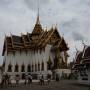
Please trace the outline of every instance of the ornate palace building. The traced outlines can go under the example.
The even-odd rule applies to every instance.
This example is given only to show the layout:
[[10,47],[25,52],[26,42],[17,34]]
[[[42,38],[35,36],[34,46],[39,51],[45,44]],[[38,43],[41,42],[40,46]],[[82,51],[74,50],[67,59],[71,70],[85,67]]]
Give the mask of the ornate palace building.
[[86,84],[90,85],[90,46],[85,45],[83,51],[79,52],[76,53],[76,61],[73,67],[73,70],[78,79],[78,82],[82,84]]
[[57,27],[53,27],[49,30],[45,30],[43,29],[41,23],[40,25],[39,14],[37,17],[36,23],[32,31],[32,33],[22,34],[21,35],[21,36],[12,35],[10,36],[6,36],[4,42],[2,55],[4,56],[4,65],[3,63],[4,69],[4,73],[7,73],[11,75],[17,75],[17,74],[23,77],[25,73],[26,74],[30,73],[33,74],[47,74],[48,72],[48,70],[63,69],[67,69],[67,60],[68,56],[67,52],[69,48],[68,47],[63,37],[61,37],[58,31]]

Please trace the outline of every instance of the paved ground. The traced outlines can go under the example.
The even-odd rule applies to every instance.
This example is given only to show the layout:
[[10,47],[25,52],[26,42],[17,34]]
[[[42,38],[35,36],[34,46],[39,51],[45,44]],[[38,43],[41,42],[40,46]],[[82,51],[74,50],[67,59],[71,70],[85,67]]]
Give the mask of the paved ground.
[[30,85],[19,84],[21,85],[18,86],[9,87],[11,86],[8,87],[8,86],[1,88],[0,89],[1,90],[89,90],[88,86],[89,88],[89,86],[82,85],[76,84],[76,81],[63,80],[58,82],[53,81],[49,84],[51,85],[47,85],[45,82],[45,85],[42,86],[37,83],[35,83],[35,82]]

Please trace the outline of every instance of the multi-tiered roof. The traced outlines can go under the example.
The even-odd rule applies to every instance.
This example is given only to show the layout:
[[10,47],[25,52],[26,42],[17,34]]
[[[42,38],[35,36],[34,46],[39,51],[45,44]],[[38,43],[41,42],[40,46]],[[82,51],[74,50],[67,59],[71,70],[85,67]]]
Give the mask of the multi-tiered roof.
[[85,45],[83,51],[79,52],[76,53],[76,59],[74,60],[76,60],[73,68],[76,69],[81,68],[82,66],[82,69],[84,65],[90,65],[90,46]]
[[57,27],[53,28],[51,28],[51,29],[47,31],[48,30],[43,30],[41,24],[40,25],[39,14],[37,17],[36,23],[32,32],[33,33],[21,34],[21,36],[12,35],[10,36],[6,36],[4,42],[3,51],[2,55],[6,54],[5,53],[6,50],[8,52],[6,53],[11,52],[19,51],[23,51],[26,50],[24,51],[33,50],[37,50],[41,49],[39,50],[45,49],[45,46],[48,44],[50,44],[54,47],[51,49],[60,49],[62,52],[62,50],[66,50],[67,52],[68,48],[68,47],[63,37],[60,36],[58,32]]

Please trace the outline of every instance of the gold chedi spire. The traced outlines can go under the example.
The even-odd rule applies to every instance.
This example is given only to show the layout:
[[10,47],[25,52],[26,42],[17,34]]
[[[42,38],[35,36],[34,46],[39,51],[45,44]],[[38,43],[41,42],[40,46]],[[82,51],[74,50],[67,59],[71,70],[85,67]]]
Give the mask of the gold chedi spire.
[[40,24],[39,15],[39,0],[38,1],[38,12],[37,17],[36,24]]
[[38,12],[37,16],[36,23],[33,30],[32,34],[37,35],[39,35],[42,31],[42,27],[40,23],[39,12],[39,0],[38,1]]

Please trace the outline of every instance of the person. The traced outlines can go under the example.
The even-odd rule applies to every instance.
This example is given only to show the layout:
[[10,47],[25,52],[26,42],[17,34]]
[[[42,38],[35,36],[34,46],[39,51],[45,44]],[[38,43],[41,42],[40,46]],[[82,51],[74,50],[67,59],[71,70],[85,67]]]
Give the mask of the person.
[[59,77],[57,73],[56,76],[56,81],[59,81]]
[[19,79],[20,81],[19,75],[16,75],[16,85],[20,84],[19,83]]
[[32,77],[29,73],[28,78],[28,82],[29,84],[32,83]]
[[5,82],[5,76],[3,74],[1,81],[1,88],[4,86]]
[[47,78],[48,86],[51,80],[51,75],[49,74],[48,73]]
[[44,85],[44,76],[42,74],[41,79],[41,85]]
[[9,85],[12,86],[12,84],[13,76],[9,76]]
[[25,86],[27,83],[28,77],[29,76],[25,75],[25,84],[24,82]]
[[11,77],[12,76],[8,75],[8,80],[7,78],[8,82],[8,85],[11,85]]
[[7,84],[8,86],[9,82],[9,76],[6,72],[5,79],[5,86]]
[[39,75],[39,83],[41,86],[41,75]]

